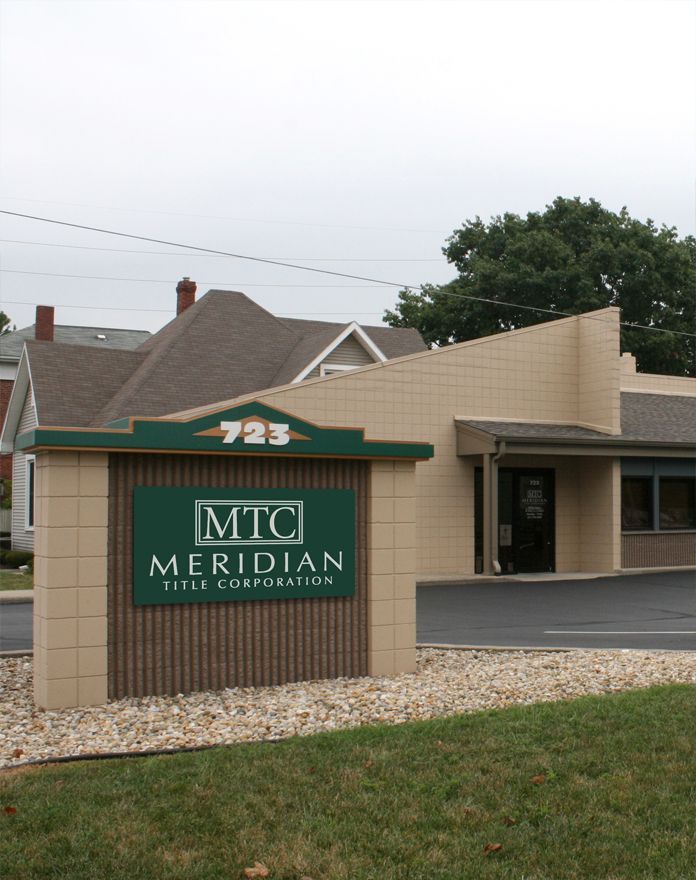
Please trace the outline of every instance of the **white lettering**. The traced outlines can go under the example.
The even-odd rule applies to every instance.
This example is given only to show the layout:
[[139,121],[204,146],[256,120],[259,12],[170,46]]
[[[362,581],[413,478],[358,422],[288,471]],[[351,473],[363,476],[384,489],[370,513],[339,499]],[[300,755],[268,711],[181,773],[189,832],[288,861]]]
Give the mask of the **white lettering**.
[[170,567],[171,566],[173,575],[178,576],[178,566],[176,557],[176,553],[172,556],[167,565],[163,567],[154,553],[153,553],[150,571],[150,576],[153,576],[155,567],[156,565],[161,575],[165,575]]

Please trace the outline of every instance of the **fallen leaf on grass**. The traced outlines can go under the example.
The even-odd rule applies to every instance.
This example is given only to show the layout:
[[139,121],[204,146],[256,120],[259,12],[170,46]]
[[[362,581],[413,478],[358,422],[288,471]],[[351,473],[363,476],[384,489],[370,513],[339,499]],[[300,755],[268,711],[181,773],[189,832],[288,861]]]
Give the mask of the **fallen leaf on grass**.
[[374,765],[374,761],[372,760],[366,760],[363,765],[365,769],[369,769],[370,768]]
[[248,867],[244,869],[244,876],[250,880],[254,880],[254,878],[265,878],[270,875],[270,871],[266,866],[259,862],[255,862],[253,867]]
[[21,757],[24,753],[23,749],[19,748],[17,748],[13,750],[12,755],[13,758],[17,758]]
[[484,855],[488,855],[491,853],[500,851],[502,848],[502,844],[498,843],[488,843],[484,848]]
[[4,808],[4,812],[8,815],[13,815],[17,813],[17,811],[16,807],[10,806],[5,806]]
[[511,817],[507,816],[502,820],[505,825],[509,826],[513,826],[517,824],[517,820]]
[[546,783],[546,776],[543,774],[532,776],[530,780],[532,784],[539,785]]

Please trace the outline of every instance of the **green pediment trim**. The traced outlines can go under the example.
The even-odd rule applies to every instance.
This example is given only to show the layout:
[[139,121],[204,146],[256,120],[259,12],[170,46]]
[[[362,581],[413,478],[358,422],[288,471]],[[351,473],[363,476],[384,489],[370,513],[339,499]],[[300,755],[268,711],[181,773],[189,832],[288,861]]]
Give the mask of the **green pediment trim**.
[[140,418],[121,419],[103,428],[77,428],[39,427],[18,436],[15,447],[23,452],[45,449],[79,450],[148,451],[315,457],[381,458],[394,459],[429,459],[435,454],[431,443],[366,440],[362,428],[323,427],[259,402],[253,401],[238,406],[210,412],[192,419]]

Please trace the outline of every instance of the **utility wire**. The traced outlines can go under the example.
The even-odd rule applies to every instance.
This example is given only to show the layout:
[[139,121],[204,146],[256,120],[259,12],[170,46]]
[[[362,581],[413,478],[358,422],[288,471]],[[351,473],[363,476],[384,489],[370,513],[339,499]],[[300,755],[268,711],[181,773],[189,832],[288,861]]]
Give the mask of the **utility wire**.
[[[350,285],[323,284],[317,285],[272,283],[240,282],[227,282],[197,280],[197,283],[204,284],[219,285],[229,287],[241,286],[252,287],[319,289],[331,288],[344,289],[369,289],[389,287],[389,284],[372,284]],[[172,284],[172,279],[134,278],[110,276],[100,276],[45,272],[25,270],[0,269],[2,273],[92,280],[145,283]]]
[[[424,292],[422,285],[412,285],[332,270],[306,266],[299,264],[224,251],[112,230],[0,209],[0,214],[110,235],[174,247],[181,247],[200,252],[213,254],[260,263],[301,270],[326,275],[368,282],[387,287],[392,287],[415,292]],[[440,294],[456,298],[547,314],[557,317],[578,317],[588,320],[595,320],[607,323],[607,319],[597,315],[581,315],[539,307],[535,307],[499,300],[440,290]],[[635,329],[640,329],[696,338],[696,333],[666,329],[653,326],[619,321],[620,326]]]
[[[84,310],[130,312],[153,312],[171,314],[173,309],[133,307],[133,308],[82,305],[61,303],[60,308],[66,308]],[[292,312],[288,313],[274,312],[275,315],[285,316],[289,317],[297,315],[305,316],[326,315],[349,315],[354,313],[351,311],[313,311],[311,312]],[[34,306],[39,305],[42,303],[29,301],[23,301],[3,300],[3,304],[12,305],[27,305]],[[373,315],[381,316],[384,312],[364,312],[362,311],[358,314],[374,316]]]
[[[110,248],[103,248],[88,246],[73,245],[62,243],[41,242],[21,240],[0,239],[0,243],[27,245],[81,250],[149,255],[180,256],[203,258],[222,255],[191,254],[186,252],[158,251]],[[439,258],[325,258],[295,257],[270,257],[269,259],[306,261],[311,262],[337,262],[342,263],[347,262],[370,263],[407,263],[434,262],[441,263],[445,260],[444,256]]]

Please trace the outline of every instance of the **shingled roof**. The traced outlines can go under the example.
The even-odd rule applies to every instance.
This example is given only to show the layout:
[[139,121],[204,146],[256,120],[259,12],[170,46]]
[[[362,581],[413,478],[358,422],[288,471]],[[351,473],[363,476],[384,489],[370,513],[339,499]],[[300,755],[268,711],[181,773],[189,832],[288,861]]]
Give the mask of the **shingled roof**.
[[[90,327],[66,325],[54,325],[54,342],[65,344],[132,351],[142,345],[152,335],[147,331],[116,328]],[[0,339],[0,360],[9,361],[20,361],[24,343],[35,339],[35,324],[4,334]]]
[[531,422],[504,422],[492,420],[457,420],[458,424],[471,427],[504,440],[534,440],[542,442],[582,442],[648,444],[688,444],[696,447],[696,396],[688,396],[646,393],[642,392],[621,392],[621,434],[611,435],[580,426]]
[[[157,416],[239,396],[293,381],[303,369],[350,325],[336,323],[277,318],[241,292],[211,290],[132,352],[33,342],[26,343],[40,424],[73,426],[100,426],[124,416]],[[411,329],[360,326],[387,359],[426,350],[419,333]]]

